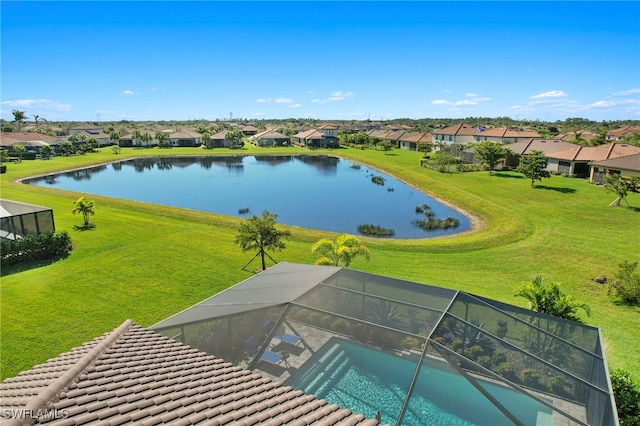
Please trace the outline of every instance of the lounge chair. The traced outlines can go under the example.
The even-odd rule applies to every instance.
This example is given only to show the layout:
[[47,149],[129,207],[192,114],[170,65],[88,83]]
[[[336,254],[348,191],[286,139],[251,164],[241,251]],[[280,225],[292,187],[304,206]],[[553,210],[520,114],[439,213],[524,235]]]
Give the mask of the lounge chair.
[[[282,361],[287,367],[288,365],[286,360],[287,356],[268,350],[264,350],[260,357],[260,361],[264,361],[270,364],[275,365],[279,365]],[[245,352],[246,356],[252,358],[256,356],[260,351],[260,346],[256,342],[255,336],[251,336],[244,340],[243,343],[245,347]]]
[[[294,334],[286,333],[279,335],[276,333],[273,337],[278,340],[285,343],[295,346],[302,342],[302,339],[298,336]],[[275,323],[273,320],[269,319],[262,325],[266,333],[270,333],[275,325]]]

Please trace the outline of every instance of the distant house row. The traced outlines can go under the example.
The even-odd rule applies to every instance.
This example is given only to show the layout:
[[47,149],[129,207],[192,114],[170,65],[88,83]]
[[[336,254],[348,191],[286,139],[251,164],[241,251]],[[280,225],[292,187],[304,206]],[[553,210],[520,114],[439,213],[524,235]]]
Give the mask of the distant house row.
[[[545,139],[536,132],[511,130],[505,127],[489,128],[460,123],[432,132],[414,132],[401,125],[390,129],[370,129],[366,131],[368,135],[390,143],[398,149],[417,150],[422,146],[428,146],[437,151],[448,145],[457,145],[462,150],[461,159],[467,163],[476,163],[474,148],[465,148],[472,144],[484,141],[498,142],[509,145],[513,155],[505,162],[505,166],[516,167],[519,156],[541,150],[548,159],[548,171],[570,176],[588,177],[593,181],[601,182],[606,173],[617,173],[636,176],[640,175],[640,147],[617,142],[626,135],[640,131],[640,127],[626,126],[609,131],[606,136],[609,143],[597,146],[583,146],[568,142],[576,137],[575,133],[560,135],[552,139]],[[345,129],[336,124],[326,123],[317,127],[303,129],[290,137],[272,129],[261,131],[253,126],[245,126],[240,129],[254,145],[262,147],[292,145],[308,148],[338,147],[339,143],[338,131],[354,132],[358,129]],[[118,144],[123,147],[157,146],[156,131],[168,134],[168,145],[175,147],[199,147],[204,144],[207,148],[230,147],[226,129],[203,139],[203,135],[193,130],[160,129],[153,132],[149,131],[150,140],[135,139],[134,133],[119,136]],[[29,132],[25,133],[10,132],[1,134],[0,145],[5,149],[11,150],[14,144],[24,145],[28,151],[38,152],[41,145],[58,145],[70,138]],[[97,126],[86,125],[69,128],[70,135],[84,135],[86,139],[93,138],[100,147],[115,144],[110,135]],[[583,131],[579,136],[588,141],[597,135]]]

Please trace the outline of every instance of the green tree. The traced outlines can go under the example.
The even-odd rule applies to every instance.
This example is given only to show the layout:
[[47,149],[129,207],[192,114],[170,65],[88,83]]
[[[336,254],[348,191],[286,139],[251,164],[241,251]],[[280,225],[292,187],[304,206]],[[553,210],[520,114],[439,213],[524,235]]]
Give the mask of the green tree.
[[267,250],[282,250],[287,246],[280,240],[290,237],[290,232],[285,230],[278,230],[275,226],[277,222],[277,215],[265,210],[260,217],[255,215],[240,224],[235,242],[244,251],[250,251],[257,250],[256,256],[261,255],[261,260],[262,270],[266,269],[265,255],[273,261],[273,259],[268,255]]
[[494,170],[499,163],[504,160],[511,151],[510,149],[499,142],[483,141],[475,146],[475,153],[476,157],[481,164],[488,169],[490,173]]
[[40,148],[40,154],[43,159],[48,159],[52,156],[53,152],[53,148],[49,145],[45,145]]
[[314,264],[321,265],[330,265],[337,266],[341,263],[347,268],[356,256],[363,256],[368,261],[370,257],[369,249],[354,235],[343,234],[337,237],[335,241],[324,238],[318,241],[312,246],[311,251],[317,258]]
[[22,130],[22,126],[25,122],[26,118],[25,111],[22,111],[14,109],[12,113],[14,117],[14,123],[15,121],[17,128],[18,133]]
[[450,165],[454,164],[458,161],[452,155],[445,151],[437,151],[434,155],[433,159],[434,163],[438,166],[438,170],[442,173],[447,173],[450,169]]
[[379,144],[380,148],[381,147],[385,154],[386,155],[389,150],[390,152],[393,148],[393,144],[389,141],[384,141]]
[[169,146],[170,136],[167,132],[158,131],[155,135],[157,142],[158,140],[158,145],[160,148],[164,148]]
[[142,133],[141,132],[140,139],[145,146],[148,146],[150,141],[153,139],[150,133],[146,131]]
[[520,163],[517,168],[517,171],[525,175],[529,179],[531,180],[531,186],[533,187],[536,180],[540,181],[544,178],[549,178],[550,174],[546,169],[547,163],[547,159],[542,151],[534,151],[530,154],[522,155],[520,159]]
[[208,148],[211,140],[211,136],[208,131],[205,131],[201,133],[202,144],[203,142],[204,146]]
[[36,127],[36,131],[37,133],[39,129],[38,125],[38,121],[40,117],[40,116],[36,114],[37,115],[33,115],[35,122]]
[[607,190],[615,193],[618,197],[609,206],[620,206],[621,201],[626,200],[627,192],[640,192],[640,177],[629,177],[621,176],[618,174],[606,176],[604,181],[604,185]]
[[68,141],[64,141],[60,143],[59,148],[60,152],[65,156],[69,155],[73,152],[74,148],[72,142]]
[[88,200],[87,201],[85,197],[81,197],[74,202],[74,208],[72,211],[73,214],[82,214],[84,219],[84,225],[85,227],[90,225],[89,216],[95,214],[95,204],[92,200]]
[[132,132],[132,138],[135,145],[135,146],[139,148],[141,144],[141,137],[142,133],[137,129]]
[[14,144],[12,148],[13,153],[17,154],[18,156],[18,162],[22,162],[22,158],[26,150],[25,146],[17,144]]
[[515,297],[524,297],[529,303],[529,307],[531,310],[578,322],[583,322],[578,313],[579,310],[584,310],[588,317],[590,314],[590,308],[587,304],[578,301],[569,295],[565,295],[557,284],[554,283],[544,284],[542,275],[538,275],[533,279],[531,283],[520,285],[514,292]]
[[228,141],[230,148],[234,149],[241,148],[244,144],[243,139],[244,135],[241,129],[237,128],[234,128],[227,131],[225,135],[225,140]]
[[113,145],[119,145],[120,136],[121,136],[119,132],[115,130],[114,130],[109,133],[109,138]]

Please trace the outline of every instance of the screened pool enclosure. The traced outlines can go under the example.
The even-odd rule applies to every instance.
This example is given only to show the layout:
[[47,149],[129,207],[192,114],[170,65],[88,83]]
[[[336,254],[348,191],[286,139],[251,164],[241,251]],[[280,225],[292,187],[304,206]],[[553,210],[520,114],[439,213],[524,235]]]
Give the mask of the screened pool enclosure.
[[0,199],[0,238],[14,240],[29,235],[37,236],[43,233],[55,231],[54,219],[52,209],[3,199]]
[[617,425],[618,421],[599,329],[549,316],[462,292],[355,271],[347,268],[281,263],[155,325],[153,329],[194,347],[371,418],[379,416],[384,424],[411,425],[431,424],[490,425]]

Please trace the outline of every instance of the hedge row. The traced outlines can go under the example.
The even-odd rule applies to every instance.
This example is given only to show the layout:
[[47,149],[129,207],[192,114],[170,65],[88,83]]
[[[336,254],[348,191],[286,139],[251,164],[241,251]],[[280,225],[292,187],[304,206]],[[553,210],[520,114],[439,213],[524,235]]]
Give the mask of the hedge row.
[[14,240],[3,240],[0,247],[1,255],[1,266],[4,267],[24,262],[43,260],[56,257],[66,257],[72,249],[72,244],[70,236],[67,231],[43,233],[37,236],[30,235]]

